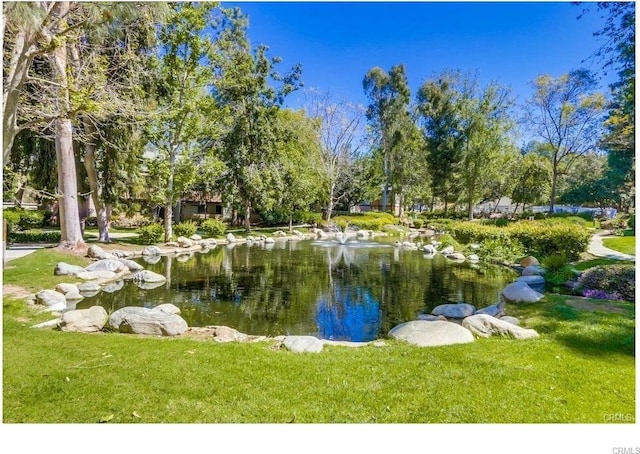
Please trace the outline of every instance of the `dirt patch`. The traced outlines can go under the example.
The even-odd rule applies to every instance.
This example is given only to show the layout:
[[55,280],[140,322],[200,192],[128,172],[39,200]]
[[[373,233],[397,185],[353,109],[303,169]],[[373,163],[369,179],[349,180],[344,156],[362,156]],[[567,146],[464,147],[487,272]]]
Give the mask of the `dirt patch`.
[[26,298],[33,294],[33,293],[22,287],[14,285],[6,284],[3,287],[3,295],[12,297],[21,298]]
[[625,313],[629,311],[621,308],[614,305],[614,304],[605,302],[597,303],[591,300],[585,299],[571,299],[566,301],[566,304],[571,307],[577,309],[591,312],[600,311],[615,313]]

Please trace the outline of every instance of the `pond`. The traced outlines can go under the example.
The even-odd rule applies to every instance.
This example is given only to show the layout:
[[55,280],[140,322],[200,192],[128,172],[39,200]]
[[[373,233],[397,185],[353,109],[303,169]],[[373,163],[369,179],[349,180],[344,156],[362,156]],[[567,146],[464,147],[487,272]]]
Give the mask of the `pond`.
[[501,290],[514,279],[516,273],[504,267],[452,262],[440,255],[429,257],[421,251],[404,249],[388,241],[359,241],[354,239],[343,244],[335,240],[312,241],[308,240],[218,246],[208,252],[157,257],[149,263],[143,258],[135,259],[147,269],[165,275],[167,282],[153,289],[142,289],[130,280],[81,301],[76,308],[100,305],[110,312],[126,306],[152,307],[164,303],[172,303],[181,309],[181,315],[190,326],[226,325],[247,334],[262,335],[310,335],[333,340],[367,341],[384,337],[397,324],[416,319],[418,314],[431,312],[436,305],[465,301],[479,308],[499,302]]

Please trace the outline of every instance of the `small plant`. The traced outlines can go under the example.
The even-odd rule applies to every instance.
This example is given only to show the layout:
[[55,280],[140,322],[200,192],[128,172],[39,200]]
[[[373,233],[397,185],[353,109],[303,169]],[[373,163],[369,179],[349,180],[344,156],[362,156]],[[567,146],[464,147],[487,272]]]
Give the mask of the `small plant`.
[[567,265],[559,267],[552,270],[548,269],[544,276],[547,283],[551,284],[555,286],[561,286],[570,281],[575,280],[576,274],[572,268]]
[[437,239],[441,244],[440,249],[451,246],[455,249],[454,250],[458,251],[462,248],[461,247],[460,243],[453,238],[450,234],[442,234],[444,235],[440,235]]
[[565,253],[561,253],[552,255],[543,258],[541,262],[545,269],[552,272],[562,269],[568,262],[567,258]]
[[194,221],[184,221],[177,224],[173,227],[173,232],[175,236],[182,237],[189,237],[195,234],[197,230],[198,226]]
[[422,228],[422,227],[424,224],[424,220],[420,218],[417,218],[413,220],[413,226],[418,229]]
[[152,244],[160,242],[164,234],[164,227],[160,224],[151,224],[146,226],[139,228],[137,232],[139,235],[140,241],[145,244]]
[[221,221],[214,219],[208,219],[203,221],[200,227],[201,231],[208,237],[212,237],[214,238],[223,236],[226,230],[226,225]]

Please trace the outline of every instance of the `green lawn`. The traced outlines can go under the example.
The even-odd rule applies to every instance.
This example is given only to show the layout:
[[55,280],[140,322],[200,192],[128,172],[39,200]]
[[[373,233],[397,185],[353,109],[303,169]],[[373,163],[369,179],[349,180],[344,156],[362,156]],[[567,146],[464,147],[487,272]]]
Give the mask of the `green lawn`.
[[[273,348],[273,343],[225,344],[187,338],[147,338],[115,333],[87,334],[31,329],[32,325],[52,317],[29,310],[22,300],[5,296],[3,302],[3,423],[12,423],[162,423],[592,423],[605,423],[608,414],[635,414],[635,330],[634,307],[631,303],[607,302],[552,295],[539,304],[508,306],[506,311],[542,335],[534,340],[480,339],[471,344],[426,348],[415,347],[398,341],[386,340],[386,347],[326,347],[320,354],[298,354]],[[5,271],[5,283],[26,286],[33,282],[53,284],[57,277],[45,276],[56,257],[49,251],[39,251],[15,262],[16,268]],[[40,263],[38,271],[25,275],[17,270]],[[574,301],[592,303],[579,309]],[[38,262],[39,255],[48,257]]]
[[635,240],[635,236],[627,236],[623,237],[607,238],[603,239],[603,245],[608,248],[626,254],[635,255],[636,244]]

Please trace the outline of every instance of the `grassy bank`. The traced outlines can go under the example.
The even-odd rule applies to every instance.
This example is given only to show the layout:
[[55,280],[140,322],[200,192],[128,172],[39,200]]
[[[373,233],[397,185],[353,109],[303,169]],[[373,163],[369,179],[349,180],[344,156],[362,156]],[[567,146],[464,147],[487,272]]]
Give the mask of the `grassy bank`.
[[636,247],[635,236],[624,236],[626,237],[606,238],[603,239],[603,245],[608,248],[626,254],[634,255],[637,253],[635,251]]
[[[273,349],[273,343],[223,344],[189,338],[145,338],[115,333],[83,334],[33,329],[29,326],[52,317],[30,311],[22,299],[4,295],[3,306],[3,422],[8,423],[94,423],[102,421],[113,423],[241,423],[526,423],[557,422],[605,423],[608,414],[635,414],[635,381],[634,308],[633,304],[551,295],[538,305],[508,305],[508,313],[522,319],[524,325],[538,330],[542,337],[532,340],[480,339],[471,344],[423,349],[387,339],[385,347],[327,347],[319,354],[299,354]],[[54,251],[40,251],[12,262],[17,267],[5,271],[5,283],[29,288],[33,282],[52,283],[59,277],[47,276],[52,270],[42,257]],[[17,270],[42,262],[37,272],[23,273]],[[59,257],[49,256],[50,263]]]

